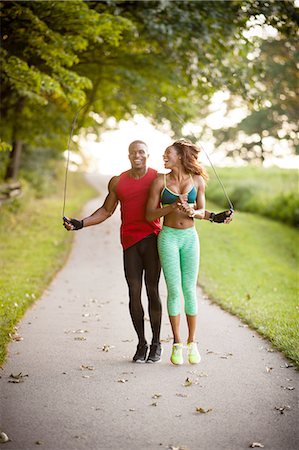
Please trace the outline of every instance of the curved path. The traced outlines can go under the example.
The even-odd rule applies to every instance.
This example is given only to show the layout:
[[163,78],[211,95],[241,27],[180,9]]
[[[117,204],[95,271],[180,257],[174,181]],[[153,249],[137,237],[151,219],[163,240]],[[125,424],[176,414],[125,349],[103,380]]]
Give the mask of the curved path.
[[[144,449],[235,450],[247,449],[254,443],[260,443],[266,449],[294,449],[299,447],[298,406],[299,374],[280,353],[269,351],[270,345],[240,321],[209,302],[199,289],[199,337],[202,360],[199,366],[172,366],[169,361],[171,345],[169,324],[165,311],[165,283],[161,279],[161,294],[164,310],[162,329],[164,353],[162,363],[135,365],[130,361],[137,345],[129,315],[127,290],[122,269],[122,252],[119,240],[119,210],[113,217],[100,226],[88,228],[76,233],[74,245],[67,263],[58,274],[42,297],[26,314],[19,327],[19,333],[23,340],[10,343],[8,361],[1,372],[0,427],[12,440],[2,446],[7,450],[31,450],[40,445],[43,450],[112,449],[140,450]],[[84,214],[88,214],[101,205],[102,199],[98,198],[85,205]],[[107,180],[92,177],[104,193]],[[11,375],[23,374],[20,383],[12,383]],[[146,335],[150,338],[149,321]]]

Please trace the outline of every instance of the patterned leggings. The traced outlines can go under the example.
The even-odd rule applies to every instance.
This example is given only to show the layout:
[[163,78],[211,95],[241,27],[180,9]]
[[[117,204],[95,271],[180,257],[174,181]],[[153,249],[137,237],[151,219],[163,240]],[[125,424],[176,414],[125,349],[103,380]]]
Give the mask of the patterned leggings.
[[182,287],[185,305],[185,313],[188,315],[196,315],[198,307],[197,302],[196,289],[199,266],[199,239],[194,226],[186,229],[178,229],[164,226],[158,237],[158,249],[161,263],[168,291],[167,302],[167,307],[169,316],[175,316],[181,314],[181,304],[180,295]]

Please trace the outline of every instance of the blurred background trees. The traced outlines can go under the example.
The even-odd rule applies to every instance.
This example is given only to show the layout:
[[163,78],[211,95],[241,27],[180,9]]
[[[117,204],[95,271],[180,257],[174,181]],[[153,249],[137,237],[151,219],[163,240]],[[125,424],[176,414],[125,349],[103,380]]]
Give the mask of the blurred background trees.
[[[220,91],[228,92],[227,103],[228,111],[232,110],[237,101],[246,111],[246,117],[234,126],[213,130],[214,143],[232,158],[240,157],[245,161],[263,160],[278,147],[281,154],[298,151],[298,129],[296,117],[296,69],[298,50],[296,35],[298,24],[297,9],[292,1],[180,1],[77,1],[38,1],[1,1],[1,106],[0,179],[18,179],[19,169],[27,171],[38,162],[41,171],[55,158],[60,158],[65,149],[72,119],[76,111],[87,102],[92,102],[81,114],[78,128],[91,127],[99,136],[107,127],[108,118],[128,119],[138,112],[148,116],[157,126],[167,119],[176,133],[181,134],[182,122],[201,122],[203,131],[195,137],[200,138],[205,135],[205,119],[214,94]],[[97,112],[101,120],[95,120],[90,110]],[[260,37],[255,31],[258,27],[263,32]]]

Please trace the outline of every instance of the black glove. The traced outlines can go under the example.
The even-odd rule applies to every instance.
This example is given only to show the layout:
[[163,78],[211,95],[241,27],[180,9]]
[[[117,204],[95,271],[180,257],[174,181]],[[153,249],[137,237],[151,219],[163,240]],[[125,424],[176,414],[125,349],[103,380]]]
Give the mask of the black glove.
[[231,208],[230,210],[224,211],[216,214],[212,212],[210,217],[209,220],[211,222],[220,223],[224,223],[225,220],[232,215],[234,211]]
[[72,225],[74,227],[73,230],[78,230],[83,228],[83,220],[71,219],[66,218],[68,217],[63,217],[64,225],[65,227],[65,223]]

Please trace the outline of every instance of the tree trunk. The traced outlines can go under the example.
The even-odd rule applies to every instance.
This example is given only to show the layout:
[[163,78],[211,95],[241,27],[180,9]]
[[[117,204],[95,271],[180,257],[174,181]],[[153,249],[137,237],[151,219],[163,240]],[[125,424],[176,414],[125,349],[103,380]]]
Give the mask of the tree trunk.
[[13,141],[11,155],[10,153],[10,158],[9,162],[4,179],[6,181],[10,179],[14,181],[18,180],[17,179],[20,165],[20,161],[23,143],[19,140],[17,139]]
[[10,154],[9,162],[6,171],[4,179],[6,181],[10,179],[14,181],[17,180],[20,164],[23,142],[19,138],[19,125],[22,111],[25,103],[24,98],[20,98],[15,107],[14,122],[12,132],[12,136],[11,140],[12,144],[12,150]]

